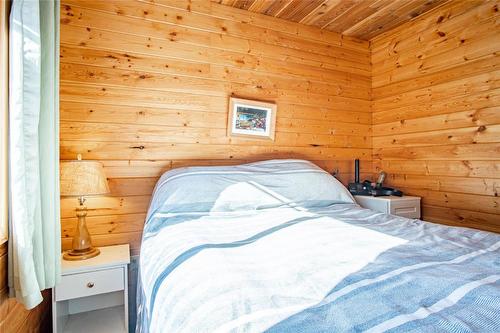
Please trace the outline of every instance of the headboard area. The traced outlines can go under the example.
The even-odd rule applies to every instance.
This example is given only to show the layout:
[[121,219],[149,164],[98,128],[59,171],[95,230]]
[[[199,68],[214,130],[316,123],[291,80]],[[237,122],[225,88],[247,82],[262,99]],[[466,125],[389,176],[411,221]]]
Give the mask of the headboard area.
[[[362,159],[362,178],[371,174],[370,54],[367,42],[306,26],[205,1],[189,2],[163,0],[154,2],[63,0],[61,4],[61,19],[60,152],[62,160],[75,159],[78,152],[86,159],[100,160],[104,165],[111,190],[110,196],[88,199],[89,214],[87,223],[96,246],[130,243],[133,253],[138,253],[144,221],[154,184],[164,171],[181,166],[237,164],[273,158],[297,158],[310,160],[328,171],[338,170],[338,178],[345,183],[352,178],[354,158]],[[275,140],[260,140],[227,136],[228,103],[231,96],[273,103],[277,106]],[[69,248],[75,225],[73,199],[62,198],[62,222],[63,248]]]

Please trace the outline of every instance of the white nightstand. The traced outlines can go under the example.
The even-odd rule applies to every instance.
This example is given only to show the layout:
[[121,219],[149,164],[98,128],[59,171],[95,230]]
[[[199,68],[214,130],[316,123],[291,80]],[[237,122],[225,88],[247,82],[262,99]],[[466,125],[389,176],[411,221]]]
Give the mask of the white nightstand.
[[383,213],[395,215],[410,218],[420,219],[421,216],[420,211],[420,197],[410,196],[396,197],[398,196],[381,196],[377,197],[369,196],[354,196],[357,203],[364,208],[375,210]]
[[90,259],[78,261],[66,261],[61,258],[62,272],[61,282],[52,290],[53,333],[69,332],[73,333],[80,332],[96,332],[117,333],[128,332],[128,274],[127,267],[130,262],[129,244],[98,248],[102,251],[98,256]]

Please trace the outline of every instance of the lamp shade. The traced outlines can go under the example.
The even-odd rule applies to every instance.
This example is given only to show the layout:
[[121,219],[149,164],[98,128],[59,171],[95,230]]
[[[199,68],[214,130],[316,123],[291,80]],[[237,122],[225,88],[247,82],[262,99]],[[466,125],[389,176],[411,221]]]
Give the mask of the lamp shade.
[[61,162],[60,167],[60,191],[62,196],[78,196],[101,195],[109,193],[109,188],[102,164],[95,161],[78,160],[76,161],[71,161]]

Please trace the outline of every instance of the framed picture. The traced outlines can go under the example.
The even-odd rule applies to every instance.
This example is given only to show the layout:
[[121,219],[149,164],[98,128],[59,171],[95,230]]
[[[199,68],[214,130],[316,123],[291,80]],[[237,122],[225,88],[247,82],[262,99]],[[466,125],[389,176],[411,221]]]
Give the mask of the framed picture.
[[267,139],[274,140],[275,134],[275,130],[276,114],[277,108],[276,104],[230,97],[228,131],[229,136],[236,136],[251,137],[257,139]]

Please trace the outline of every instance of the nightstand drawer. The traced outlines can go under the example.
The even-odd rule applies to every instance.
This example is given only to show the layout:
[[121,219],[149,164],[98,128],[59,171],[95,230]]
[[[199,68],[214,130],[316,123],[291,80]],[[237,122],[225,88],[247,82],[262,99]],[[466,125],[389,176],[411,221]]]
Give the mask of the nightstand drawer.
[[420,218],[420,202],[419,198],[414,200],[408,200],[391,202],[390,207],[390,214],[410,218]]
[[124,281],[124,271],[122,267],[119,268],[108,269],[62,276],[60,284],[57,285],[55,294],[56,298],[56,301],[71,299],[122,290],[125,288]]
[[356,201],[360,206],[387,214],[397,215],[402,217],[418,219],[420,218],[420,197],[410,196],[396,197],[398,196],[381,196],[377,197],[367,196],[355,196]]

